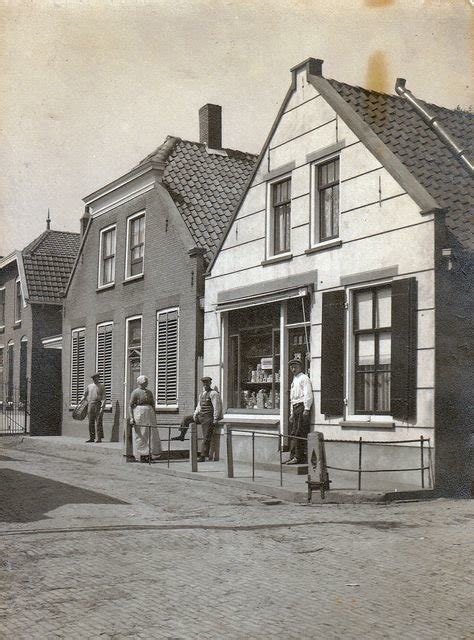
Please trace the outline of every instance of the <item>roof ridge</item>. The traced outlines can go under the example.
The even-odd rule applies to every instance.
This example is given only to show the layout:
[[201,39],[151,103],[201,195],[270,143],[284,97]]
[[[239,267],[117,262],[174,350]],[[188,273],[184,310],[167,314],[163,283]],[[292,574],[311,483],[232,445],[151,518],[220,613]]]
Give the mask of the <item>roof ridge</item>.
[[28,255],[32,253],[42,242],[48,233],[48,230],[44,230],[37,238],[32,241],[25,247],[21,250],[22,255]]
[[[258,154],[246,151],[244,151],[227,147],[221,147],[219,150],[225,151],[238,154],[241,154],[257,158]],[[182,138],[178,138],[179,142],[201,146],[207,148],[207,144],[197,141],[190,140]]]

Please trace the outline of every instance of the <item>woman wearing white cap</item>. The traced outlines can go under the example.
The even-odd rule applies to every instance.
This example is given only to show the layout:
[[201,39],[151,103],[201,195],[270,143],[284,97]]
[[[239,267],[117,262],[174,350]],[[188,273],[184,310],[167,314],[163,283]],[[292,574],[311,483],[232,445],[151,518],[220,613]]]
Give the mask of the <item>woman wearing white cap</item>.
[[[160,454],[162,451],[161,443],[158,431],[156,427],[156,418],[153,394],[147,387],[148,383],[148,378],[141,374],[137,379],[138,388],[133,391],[130,398],[130,423],[133,427],[133,454],[136,460],[148,463],[150,451],[152,456]],[[146,427],[151,426],[151,429]]]

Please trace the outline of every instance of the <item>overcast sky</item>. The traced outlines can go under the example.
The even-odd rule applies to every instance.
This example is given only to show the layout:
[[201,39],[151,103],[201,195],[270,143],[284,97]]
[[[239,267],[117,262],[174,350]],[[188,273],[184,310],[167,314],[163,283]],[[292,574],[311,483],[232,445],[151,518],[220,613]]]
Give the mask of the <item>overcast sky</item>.
[[324,58],[324,76],[392,93],[396,76],[406,77],[408,86],[418,97],[449,107],[474,105],[471,77],[473,6],[466,0],[0,0],[1,56],[0,105],[0,256],[22,247],[44,230],[47,208],[51,209],[53,229],[78,231],[85,196],[129,170],[170,134],[193,140],[198,139],[198,108],[209,101],[223,106],[223,146],[258,153],[290,82],[289,68],[309,57]]

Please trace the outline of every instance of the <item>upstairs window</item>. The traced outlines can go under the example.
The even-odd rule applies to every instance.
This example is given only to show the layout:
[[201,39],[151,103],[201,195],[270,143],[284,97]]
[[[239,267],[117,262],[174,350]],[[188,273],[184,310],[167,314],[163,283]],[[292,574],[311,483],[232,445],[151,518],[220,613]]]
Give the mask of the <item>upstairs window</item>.
[[178,348],[179,326],[179,310],[175,308],[161,311],[157,313],[157,343],[156,402],[158,407],[169,408],[174,408],[178,406]]
[[143,212],[128,218],[127,225],[127,255],[126,278],[132,278],[144,274],[144,256],[145,234],[145,213]]
[[1,327],[5,326],[5,288],[0,288],[0,327]]
[[116,225],[101,230],[100,235],[99,277],[99,287],[103,287],[114,283],[115,277],[115,265],[116,243]]
[[317,226],[316,242],[322,242],[337,238],[339,234],[339,158],[335,158],[327,162],[316,166],[319,212],[319,220]]
[[22,298],[21,287],[20,279],[17,277],[16,284],[15,309],[15,322],[21,322],[22,312],[22,306],[23,302]]
[[291,215],[291,179],[289,178],[282,181],[271,184],[272,217],[273,237],[273,254],[276,255],[290,251]]

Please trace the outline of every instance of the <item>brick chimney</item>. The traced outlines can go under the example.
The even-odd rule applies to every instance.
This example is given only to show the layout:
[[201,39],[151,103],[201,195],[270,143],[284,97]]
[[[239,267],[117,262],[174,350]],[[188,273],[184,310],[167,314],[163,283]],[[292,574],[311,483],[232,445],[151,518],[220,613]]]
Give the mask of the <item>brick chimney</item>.
[[207,104],[200,108],[199,113],[200,142],[205,144],[212,149],[222,149],[222,109],[220,105]]

